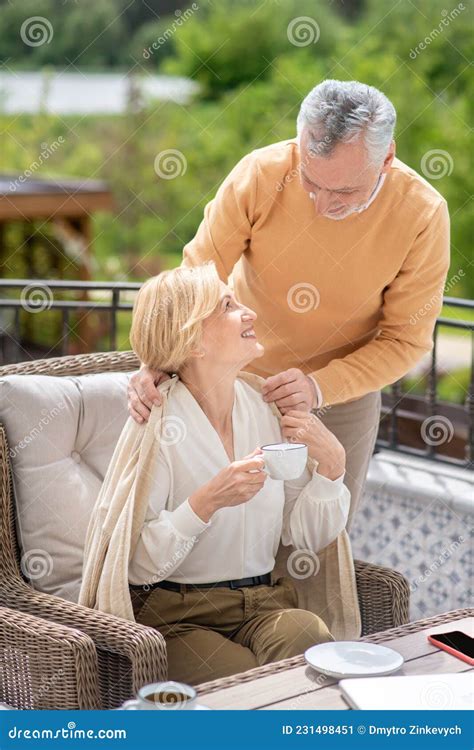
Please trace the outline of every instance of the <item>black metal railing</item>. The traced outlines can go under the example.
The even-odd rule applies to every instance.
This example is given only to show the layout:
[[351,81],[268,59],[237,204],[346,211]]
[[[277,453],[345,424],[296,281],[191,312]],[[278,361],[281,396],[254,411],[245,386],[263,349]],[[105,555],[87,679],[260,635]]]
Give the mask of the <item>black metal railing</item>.
[[[473,470],[474,466],[474,321],[443,317],[439,317],[436,322],[433,334],[433,346],[425,391],[423,395],[412,395],[403,390],[404,379],[399,380],[390,387],[390,392],[382,393],[382,418],[375,450],[385,448],[410,455],[436,460]],[[459,404],[440,400],[438,396],[438,382],[439,378],[438,357],[439,332],[443,327],[470,332],[470,348],[469,377],[464,402]],[[444,304],[450,307],[470,311],[474,311],[474,301],[449,297],[444,297]]]
[[[29,280],[0,280],[0,322],[3,310],[9,310],[12,314],[0,327],[0,356],[3,363],[17,362],[41,356],[54,356],[70,354],[71,334],[79,329],[89,313],[95,313],[108,316],[106,345],[99,330],[99,337],[106,349],[114,352],[117,348],[117,312],[132,312],[133,302],[125,302],[120,299],[122,292],[137,292],[142,284],[138,282],[84,282]],[[60,321],[58,342],[41,348],[22,331],[21,315],[42,313],[51,310],[60,312]],[[104,301],[90,298],[91,293],[107,292],[110,300]],[[83,299],[61,299],[60,296],[78,291]],[[89,351],[90,340],[78,344],[77,351]],[[5,297],[5,289],[13,293],[17,290],[21,290],[20,298]],[[71,326],[71,315],[76,312],[76,322]]]
[[[376,452],[382,448],[470,469],[474,469],[474,322],[455,318],[439,317],[434,328],[434,343],[424,389],[421,395],[404,388],[405,379],[396,382],[382,393],[382,415],[376,447]],[[128,339],[119,342],[117,316],[125,312],[132,316],[133,302],[122,298],[127,293],[135,293],[142,287],[140,282],[83,282],[0,279],[0,361],[5,364],[43,357],[60,356],[72,353],[124,349],[129,349]],[[444,327],[470,332],[470,355],[469,378],[463,403],[451,403],[438,398],[438,354],[439,330]],[[47,311],[60,313],[52,343],[39,345],[25,330],[25,315],[36,316]],[[451,307],[469,311],[474,311],[474,301],[445,297],[443,302]],[[87,326],[87,315],[101,316],[101,325]],[[99,293],[106,294],[108,300],[96,299]],[[75,347],[71,352],[71,339],[75,336]],[[124,329],[129,329],[130,316]],[[74,292],[79,298],[69,298]]]

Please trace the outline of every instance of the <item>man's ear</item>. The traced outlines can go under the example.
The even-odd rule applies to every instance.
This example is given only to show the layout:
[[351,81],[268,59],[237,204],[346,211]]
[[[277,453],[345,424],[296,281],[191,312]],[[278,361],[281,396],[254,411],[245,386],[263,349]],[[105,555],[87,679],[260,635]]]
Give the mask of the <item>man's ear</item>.
[[381,172],[383,173],[387,173],[391,167],[396,151],[396,144],[393,139],[390,145],[389,150],[384,160],[383,165]]

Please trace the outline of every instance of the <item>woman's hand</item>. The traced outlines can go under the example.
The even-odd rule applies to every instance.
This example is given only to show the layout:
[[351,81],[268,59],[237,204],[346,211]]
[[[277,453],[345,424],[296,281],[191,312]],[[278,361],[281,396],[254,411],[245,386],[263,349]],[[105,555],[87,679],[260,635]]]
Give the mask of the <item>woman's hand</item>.
[[263,486],[268,475],[264,470],[264,460],[260,457],[263,452],[260,448],[256,448],[252,453],[242,459],[231,463],[221,471],[211,480],[190,496],[189,503],[196,514],[207,523],[215,511],[222,507],[230,507],[239,505],[246,502],[256,495]]
[[308,455],[318,462],[317,473],[333,480],[345,472],[345,449],[333,433],[329,430],[315,414],[296,410],[291,410],[281,417],[280,423],[282,435],[291,442],[300,442],[308,444]]
[[140,370],[132,375],[130,379],[127,391],[128,395],[128,408],[130,415],[136,422],[141,423],[148,420],[153,405],[161,405],[162,399],[158,387],[160,383],[170,378],[168,374],[160,370],[152,370],[147,366],[142,364]]

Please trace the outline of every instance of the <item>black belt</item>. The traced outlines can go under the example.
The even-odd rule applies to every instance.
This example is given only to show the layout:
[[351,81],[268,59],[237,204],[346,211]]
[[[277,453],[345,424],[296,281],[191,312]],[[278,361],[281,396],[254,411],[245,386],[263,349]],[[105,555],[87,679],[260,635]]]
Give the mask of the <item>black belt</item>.
[[130,589],[143,590],[145,586],[147,590],[154,589],[158,587],[174,591],[181,591],[181,586],[186,584],[186,587],[201,588],[228,587],[226,588],[236,589],[247,586],[264,585],[271,585],[271,573],[239,579],[206,583],[180,583],[166,580],[151,584],[134,585],[130,584]]

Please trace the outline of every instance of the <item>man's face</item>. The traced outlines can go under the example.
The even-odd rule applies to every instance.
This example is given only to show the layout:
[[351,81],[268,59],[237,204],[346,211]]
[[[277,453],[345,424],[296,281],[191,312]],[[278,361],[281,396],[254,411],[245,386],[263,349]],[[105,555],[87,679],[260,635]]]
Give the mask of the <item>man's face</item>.
[[374,165],[369,159],[362,138],[353,143],[339,143],[327,157],[312,154],[309,149],[309,139],[307,131],[303,129],[300,140],[300,176],[301,184],[313,201],[317,214],[332,219],[343,219],[365,205],[374,190],[381,175],[389,170],[394,154],[394,143],[382,165]]

